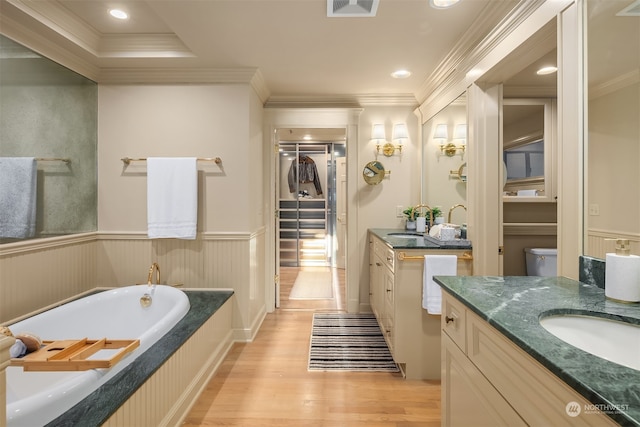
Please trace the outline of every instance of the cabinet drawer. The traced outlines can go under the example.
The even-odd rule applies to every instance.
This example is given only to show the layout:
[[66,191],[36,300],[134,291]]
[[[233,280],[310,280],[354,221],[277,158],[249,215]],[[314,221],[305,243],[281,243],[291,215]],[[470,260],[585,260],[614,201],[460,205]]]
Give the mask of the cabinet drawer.
[[445,292],[443,292],[443,303],[441,319],[441,328],[455,343],[465,354],[466,352],[466,314],[467,312],[463,304],[456,300]]
[[381,241],[376,239],[374,242],[374,252],[384,263],[393,273],[394,270],[395,260],[394,251]]

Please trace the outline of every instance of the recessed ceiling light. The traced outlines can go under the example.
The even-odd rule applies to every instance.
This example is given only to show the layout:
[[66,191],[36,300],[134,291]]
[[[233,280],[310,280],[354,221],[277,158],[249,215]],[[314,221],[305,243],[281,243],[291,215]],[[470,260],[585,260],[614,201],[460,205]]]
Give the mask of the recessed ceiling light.
[[553,66],[547,66],[539,69],[536,73],[539,75],[546,75],[555,73],[557,71],[557,67]]
[[109,9],[109,14],[113,17],[117,19],[124,20],[128,19],[128,15],[126,12],[119,9],[111,9],[110,11]]
[[441,9],[443,9],[451,7],[458,3],[461,0],[429,0],[430,6],[434,8]]
[[407,70],[403,69],[399,70],[397,70],[390,74],[394,78],[402,79],[403,78],[408,78],[411,74],[411,72]]

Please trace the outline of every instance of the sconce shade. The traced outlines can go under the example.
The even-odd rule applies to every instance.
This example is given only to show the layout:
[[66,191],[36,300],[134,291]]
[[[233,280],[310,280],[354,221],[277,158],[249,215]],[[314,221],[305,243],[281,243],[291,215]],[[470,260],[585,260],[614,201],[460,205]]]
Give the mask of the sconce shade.
[[398,141],[399,144],[402,144],[404,139],[408,139],[408,132],[406,124],[402,123],[399,123],[394,125],[393,132],[393,139],[394,141]]
[[385,130],[385,126],[382,124],[374,124],[373,127],[371,139],[374,140],[386,140]]
[[462,139],[466,140],[466,124],[459,124],[455,126],[454,135],[454,139]]
[[448,134],[447,125],[445,124],[438,124],[436,127],[434,134],[434,138],[441,139],[445,139],[445,141],[448,137]]

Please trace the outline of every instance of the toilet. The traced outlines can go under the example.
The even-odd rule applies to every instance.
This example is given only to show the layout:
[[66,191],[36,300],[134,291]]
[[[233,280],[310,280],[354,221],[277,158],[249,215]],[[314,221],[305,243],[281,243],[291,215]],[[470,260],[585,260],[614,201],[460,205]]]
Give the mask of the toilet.
[[526,248],[524,249],[526,256],[526,267],[528,276],[557,276],[557,248]]

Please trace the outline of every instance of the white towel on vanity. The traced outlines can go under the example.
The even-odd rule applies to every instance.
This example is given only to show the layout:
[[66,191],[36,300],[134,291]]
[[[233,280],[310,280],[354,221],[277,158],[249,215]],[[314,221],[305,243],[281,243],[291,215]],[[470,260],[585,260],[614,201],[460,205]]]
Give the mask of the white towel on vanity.
[[147,158],[147,198],[148,238],[164,238],[195,239],[197,226],[197,158]]
[[457,255],[425,255],[423,274],[423,295],[422,306],[430,314],[441,314],[442,296],[440,286],[433,281],[433,276],[457,276]]
[[37,182],[37,160],[33,157],[2,157],[0,161],[0,237],[13,238],[26,238],[35,236],[36,216]]

